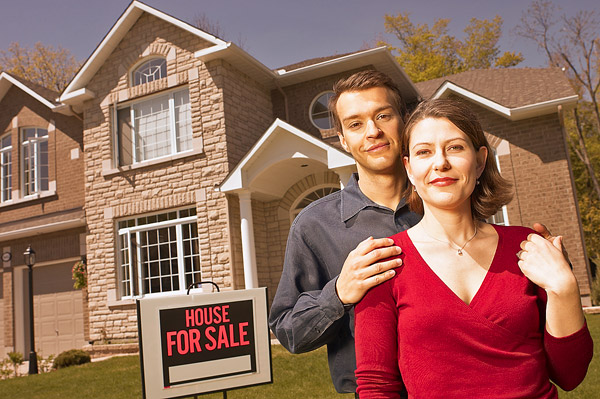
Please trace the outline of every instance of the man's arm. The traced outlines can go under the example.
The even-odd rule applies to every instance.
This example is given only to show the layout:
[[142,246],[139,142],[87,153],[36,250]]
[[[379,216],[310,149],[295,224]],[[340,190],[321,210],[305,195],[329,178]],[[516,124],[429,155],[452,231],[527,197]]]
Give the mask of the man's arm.
[[[294,354],[313,350],[338,338],[339,329],[345,323],[342,319],[347,311],[343,304],[352,304],[360,300],[369,288],[394,276],[388,270],[399,265],[397,260],[376,263],[381,260],[399,254],[399,248],[388,246],[394,242],[388,238],[378,239],[370,238],[362,242],[347,258],[340,275],[331,277],[325,265],[309,239],[295,226],[290,231],[286,251],[282,276],[271,309],[269,323],[272,330],[282,345]],[[343,303],[338,296],[336,285],[344,275],[342,293],[350,292]]]

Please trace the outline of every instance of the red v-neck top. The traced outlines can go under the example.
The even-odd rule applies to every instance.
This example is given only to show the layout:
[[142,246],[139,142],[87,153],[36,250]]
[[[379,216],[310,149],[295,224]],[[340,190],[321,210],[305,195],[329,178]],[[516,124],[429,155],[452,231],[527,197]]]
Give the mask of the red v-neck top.
[[516,254],[520,249],[519,245],[533,230],[515,226],[494,226],[499,235],[498,246],[486,277],[470,304],[466,304],[436,275],[419,254],[405,231],[391,237],[402,250],[403,264],[392,279],[370,290],[364,298],[355,308],[355,332],[358,392],[361,398],[399,398],[403,380],[410,398],[558,398],[557,391],[551,380],[567,391],[574,388],[584,379],[593,351],[593,344],[587,325],[572,335],[556,339],[545,332],[545,315],[546,293],[523,275],[518,266]]

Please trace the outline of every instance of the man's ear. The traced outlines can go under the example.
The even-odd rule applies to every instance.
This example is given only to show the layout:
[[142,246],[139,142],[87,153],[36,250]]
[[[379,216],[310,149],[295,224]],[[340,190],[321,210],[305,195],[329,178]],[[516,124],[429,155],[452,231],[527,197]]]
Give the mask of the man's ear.
[[340,143],[346,152],[350,153],[349,149],[348,147],[344,136],[343,133],[338,131],[337,133]]

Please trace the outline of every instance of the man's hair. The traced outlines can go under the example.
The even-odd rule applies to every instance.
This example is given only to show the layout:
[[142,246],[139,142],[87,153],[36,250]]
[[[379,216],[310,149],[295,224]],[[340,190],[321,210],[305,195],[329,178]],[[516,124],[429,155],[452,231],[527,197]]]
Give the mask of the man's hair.
[[[512,184],[501,176],[497,167],[494,154],[486,138],[481,125],[476,116],[467,104],[457,99],[434,99],[424,101],[418,105],[407,121],[402,139],[402,155],[409,157],[409,143],[412,131],[417,123],[427,118],[447,119],[466,135],[476,150],[484,146],[488,149],[485,167],[471,196],[471,211],[475,219],[486,219],[495,214],[500,208],[511,200],[513,195]],[[403,195],[412,211],[420,214],[424,213],[422,200],[407,179],[407,186]]]
[[336,82],[333,87],[334,94],[329,100],[329,109],[333,116],[336,131],[342,133],[342,126],[336,108],[337,103],[341,94],[351,91],[353,92],[365,90],[377,87],[383,87],[388,89],[393,99],[393,104],[396,110],[401,117],[403,121],[406,120],[407,114],[406,106],[399,88],[393,80],[387,75],[381,72],[374,70],[364,70],[353,74]]

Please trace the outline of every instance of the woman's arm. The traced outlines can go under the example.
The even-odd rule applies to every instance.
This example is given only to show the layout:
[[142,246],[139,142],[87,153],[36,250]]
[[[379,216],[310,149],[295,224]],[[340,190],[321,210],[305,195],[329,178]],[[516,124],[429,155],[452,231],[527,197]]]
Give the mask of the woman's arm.
[[391,290],[391,285],[389,281],[371,289],[355,307],[355,342],[357,366],[356,373],[358,387],[357,391],[361,399],[382,398],[400,398],[400,392],[404,389],[398,366],[398,344],[397,333],[398,329],[397,310]]
[[593,342],[584,318],[577,281],[562,251],[562,237],[556,237],[551,242],[535,234],[529,234],[528,239],[521,244],[522,251],[518,253],[519,260],[518,264],[525,276],[545,291],[546,296],[544,346],[548,363],[548,371],[551,379],[564,390],[572,390],[583,381],[593,354]]

